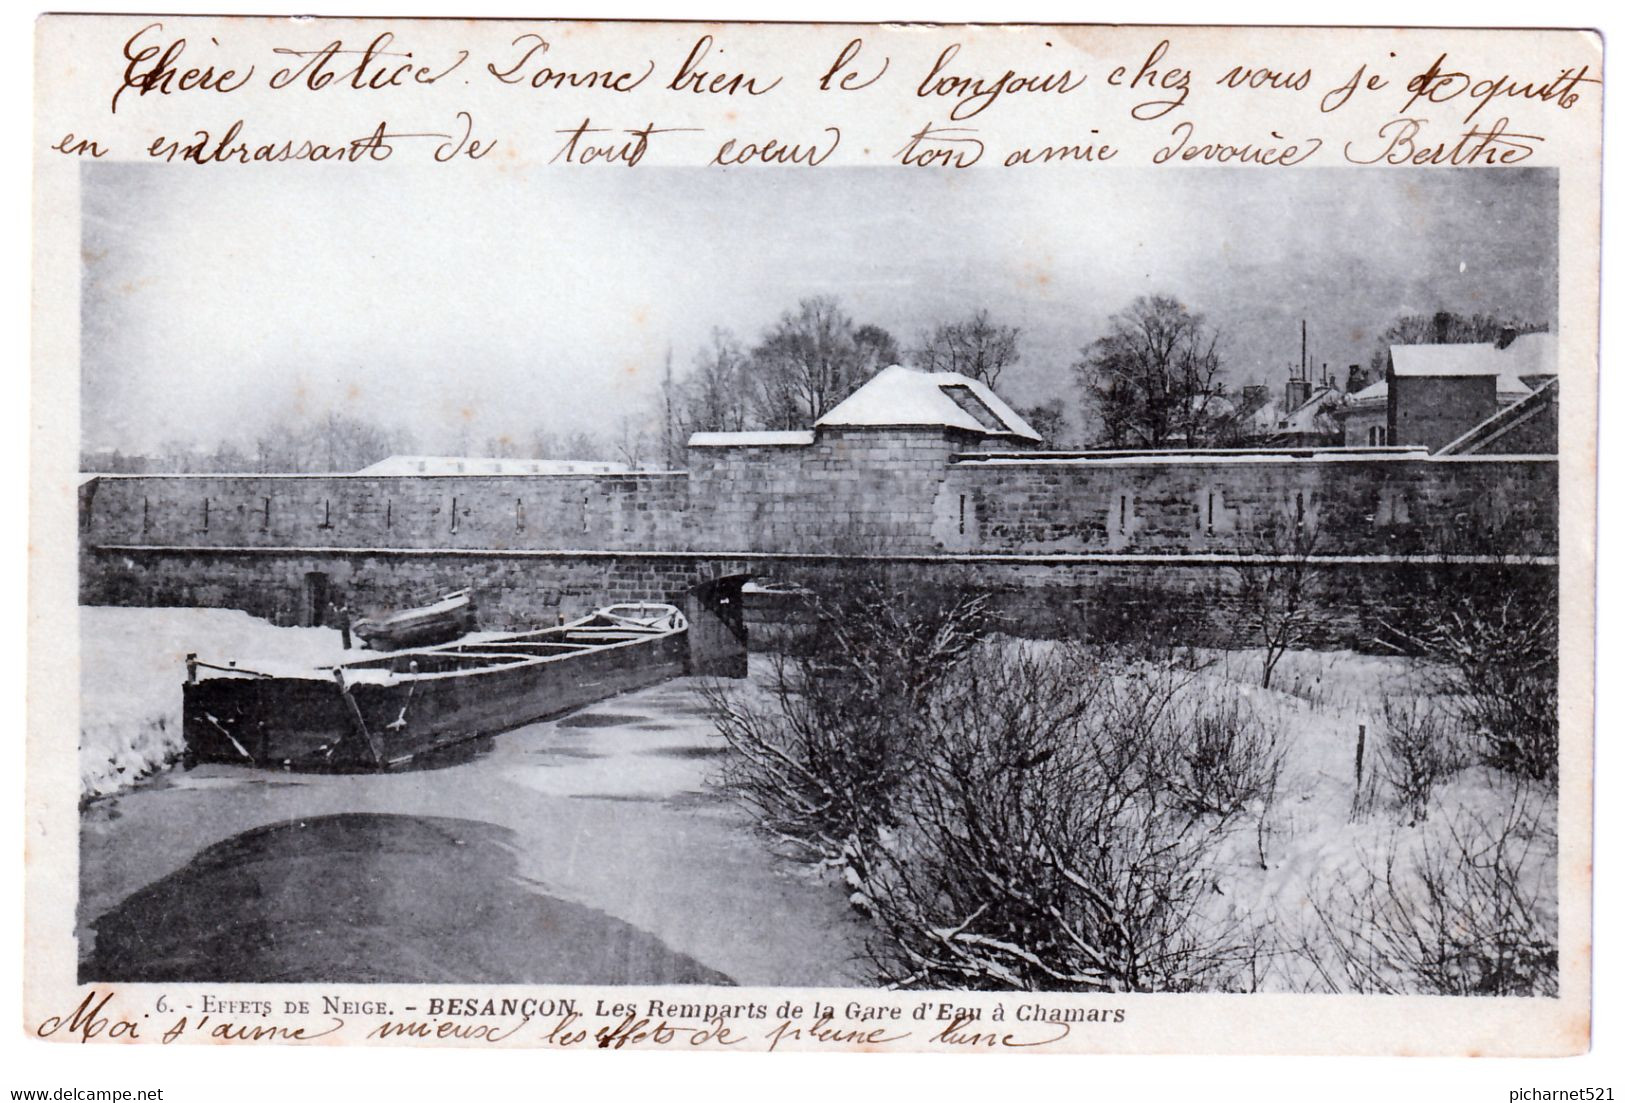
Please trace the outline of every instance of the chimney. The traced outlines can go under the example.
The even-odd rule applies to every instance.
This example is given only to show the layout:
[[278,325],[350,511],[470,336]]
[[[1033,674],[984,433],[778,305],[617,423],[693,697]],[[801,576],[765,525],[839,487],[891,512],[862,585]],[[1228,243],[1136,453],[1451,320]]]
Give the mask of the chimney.
[[1283,397],[1283,413],[1295,410],[1307,402],[1310,396],[1311,384],[1307,378],[1298,378],[1294,375],[1287,380]]
[[1504,349],[1511,345],[1518,335],[1517,331],[1511,326],[1503,326],[1500,330],[1494,347],[1499,350]]
[[1450,326],[1451,316],[1448,311],[1439,311],[1433,317],[1433,343],[1440,344],[1446,343]]

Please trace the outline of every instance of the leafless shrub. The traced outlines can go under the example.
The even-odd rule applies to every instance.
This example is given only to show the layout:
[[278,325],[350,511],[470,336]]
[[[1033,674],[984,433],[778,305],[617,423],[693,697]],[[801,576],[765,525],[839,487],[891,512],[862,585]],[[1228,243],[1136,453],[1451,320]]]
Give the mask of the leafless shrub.
[[1275,728],[1261,721],[1240,697],[1209,691],[1185,695],[1181,701],[1167,760],[1160,766],[1168,790],[1191,812],[1229,817],[1251,809],[1261,814],[1274,800],[1283,765],[1284,751]]
[[1215,661],[1197,649],[1194,642],[1200,634],[1199,619],[1192,609],[1170,599],[1168,590],[1144,583],[1116,582],[1095,587],[1082,599],[1060,613],[1065,636],[1123,663],[1155,663],[1192,671],[1204,669]]
[[1498,769],[1538,781],[1556,780],[1558,756],[1558,608],[1555,576],[1548,570],[1531,567],[1504,556],[1464,567],[1440,569],[1416,602],[1420,611],[1412,628],[1387,627],[1400,646],[1424,658],[1429,676],[1428,690],[1450,709],[1475,741],[1482,760]]
[[1320,569],[1314,557],[1319,532],[1313,521],[1304,514],[1301,496],[1293,508],[1273,517],[1247,536],[1248,555],[1234,568],[1240,613],[1238,637],[1264,649],[1261,685],[1269,689],[1278,663],[1288,650],[1302,645],[1313,622],[1313,602],[1320,583]]
[[1556,779],[1558,749],[1557,606],[1532,607],[1525,596],[1508,594],[1500,600],[1486,600],[1455,611],[1428,634],[1429,656],[1444,667],[1440,689],[1453,702],[1464,725],[1478,737],[1485,761],[1498,768],[1536,780]]
[[711,685],[701,690],[710,716],[735,753],[723,765],[722,780],[765,829],[806,858],[853,861],[877,832],[896,822],[895,795],[917,761],[919,750],[919,719],[931,689],[957,669],[985,630],[985,600],[976,596],[939,599],[890,584],[877,574],[855,567],[833,585],[812,593],[812,623],[785,652],[773,653],[765,703],[731,687]]
[[953,673],[991,628],[985,595],[918,590],[890,580],[882,574],[857,567],[845,572],[836,582],[813,591],[809,604],[813,618],[812,629],[799,637],[793,650],[809,678],[846,685],[863,697],[877,700],[899,698],[910,710],[918,711],[933,686]]
[[1366,855],[1357,874],[1339,876],[1327,892],[1318,885],[1313,900],[1321,940],[1304,939],[1303,952],[1316,966],[1320,988],[1358,993],[1511,996],[1552,996],[1557,994],[1557,934],[1555,924],[1556,835],[1545,813],[1550,794],[1520,779],[1502,796],[1502,807],[1490,814],[1461,810],[1443,820],[1442,829],[1422,836],[1407,855],[1396,844],[1380,862]]
[[906,772],[913,752],[907,729],[897,727],[901,716],[879,702],[864,699],[848,687],[828,683],[809,691],[798,663],[782,655],[774,655],[767,704],[756,704],[736,688],[713,682],[700,689],[711,719],[734,752],[723,764],[722,781],[738,800],[753,812],[760,827],[789,846],[798,856],[818,860],[836,859],[851,848],[854,839],[890,818],[891,796]]
[[1233,828],[1272,796],[1280,766],[1274,740],[1245,708],[1203,687],[1193,672],[1165,663],[1122,662],[1087,647],[985,639],[979,602],[940,602],[871,586],[860,577],[840,605],[825,604],[762,688],[709,691],[712,715],[734,752],[724,766],[725,779],[765,828],[806,856],[842,865],[857,904],[876,926],[871,955],[882,982],[904,987],[1087,990],[1180,990],[1246,987],[1268,971],[1270,952],[1259,932],[1226,918],[1215,885],[1217,856]]
[[1413,693],[1405,696],[1384,695],[1382,703],[1383,720],[1380,740],[1375,750],[1375,765],[1388,785],[1396,808],[1414,824],[1426,820],[1433,791],[1437,785],[1459,772],[1469,764],[1456,720],[1422,695]]
[[1216,851],[1230,825],[1228,815],[1203,815],[1167,786],[1158,769],[1181,736],[1173,704],[1183,680],[1158,669],[1124,673],[1097,665],[1083,651],[1048,656],[979,653],[932,701],[925,718],[925,747],[907,790],[908,815],[867,860],[868,907],[880,933],[871,950],[883,982],[900,987],[1058,990],[1175,991],[1244,985],[1248,967],[1258,971],[1257,941],[1231,923],[1209,919]]

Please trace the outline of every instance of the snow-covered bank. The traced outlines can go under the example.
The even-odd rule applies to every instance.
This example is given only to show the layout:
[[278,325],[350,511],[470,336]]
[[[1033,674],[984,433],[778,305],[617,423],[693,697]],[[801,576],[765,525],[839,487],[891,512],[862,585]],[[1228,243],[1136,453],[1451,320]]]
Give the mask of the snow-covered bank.
[[[1556,805],[1554,785],[1490,765],[1486,733],[1466,725],[1463,694],[1441,689],[1440,670],[1404,657],[1341,652],[1289,652],[1275,666],[1266,690],[1261,651],[1182,653],[1164,664],[1087,651],[1061,661],[1059,643],[1004,640],[920,714],[919,725],[888,717],[892,731],[911,733],[892,762],[860,721],[846,682],[795,682],[795,693],[823,693],[807,707],[773,698],[774,664],[753,655],[751,685],[735,690],[726,729],[740,765],[740,792],[770,830],[800,840],[813,855],[845,870],[857,904],[898,948],[890,980],[1039,988],[1114,984],[1249,990],[1549,995],[1556,989]],[[781,760],[800,762],[830,791],[880,792],[887,818],[803,819],[797,791],[775,772]],[[827,767],[826,746],[842,738],[858,752]],[[931,956],[952,942],[951,961]]]
[[278,627],[240,611],[216,609],[80,607],[81,705],[80,752],[81,800],[113,793],[174,762],[182,751],[181,713],[186,654],[193,652],[210,661],[234,660],[249,668],[322,665],[357,655],[343,650],[340,632],[334,629]]

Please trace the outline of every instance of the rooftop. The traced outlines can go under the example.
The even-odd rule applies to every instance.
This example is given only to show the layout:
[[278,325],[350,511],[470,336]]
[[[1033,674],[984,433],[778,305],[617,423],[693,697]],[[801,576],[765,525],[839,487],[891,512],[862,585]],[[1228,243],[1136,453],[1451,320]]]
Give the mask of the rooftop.
[[1395,376],[1404,377],[1429,377],[1496,376],[1498,395],[1518,399],[1533,392],[1528,379],[1553,378],[1557,373],[1557,336],[1550,333],[1528,333],[1516,337],[1503,348],[1492,342],[1453,344],[1392,345],[1390,349]]
[[962,374],[949,372],[922,372],[896,364],[883,370],[814,423],[817,428],[850,427],[906,427],[923,426],[953,428],[986,436],[1040,442],[1041,436],[986,385]]
[[1352,406],[1373,405],[1380,403],[1385,405],[1388,393],[1388,382],[1384,379],[1369,385],[1353,393],[1348,396],[1348,405]]
[[624,474],[632,470],[627,464],[611,461],[589,460],[495,458],[443,456],[395,455],[362,469],[356,474],[387,476],[424,474],[441,475],[501,475]]
[[1513,404],[1506,406],[1456,439],[1438,450],[1439,456],[1468,455],[1479,453],[1496,440],[1556,403],[1559,399],[1558,380],[1552,379],[1541,384],[1531,393]]
[[815,439],[812,431],[793,430],[784,431],[697,432],[690,435],[688,447],[800,446],[811,445]]
[[1327,385],[1319,388],[1302,404],[1294,410],[1288,412],[1281,418],[1276,431],[1288,433],[1313,433],[1317,431],[1316,419],[1329,407],[1340,403],[1344,396],[1339,388]]

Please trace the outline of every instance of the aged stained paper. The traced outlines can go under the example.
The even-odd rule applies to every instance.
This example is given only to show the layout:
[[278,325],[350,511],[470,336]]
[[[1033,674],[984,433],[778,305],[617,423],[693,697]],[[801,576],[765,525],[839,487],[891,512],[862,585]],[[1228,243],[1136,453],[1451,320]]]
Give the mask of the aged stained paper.
[[27,1029],[54,1040],[790,1050],[1559,1054],[1589,1039],[1591,669],[1601,54],[1586,32],[201,19],[51,16],[38,24],[36,300]]

